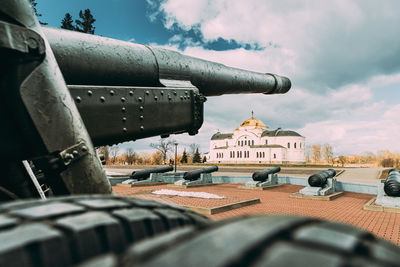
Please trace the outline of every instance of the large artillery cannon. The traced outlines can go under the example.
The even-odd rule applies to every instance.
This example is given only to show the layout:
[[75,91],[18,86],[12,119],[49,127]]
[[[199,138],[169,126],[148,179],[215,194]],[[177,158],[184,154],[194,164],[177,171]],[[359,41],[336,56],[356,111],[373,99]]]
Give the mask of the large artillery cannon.
[[[16,1],[6,0],[0,7],[0,29],[0,67],[1,71],[0,86],[7,97],[1,98],[3,111],[0,117],[3,127],[0,138],[4,140],[1,160],[4,164],[2,184],[19,197],[38,197],[22,164],[21,160],[31,160],[44,174],[46,184],[50,185],[56,195],[75,193],[111,193],[111,188],[93,146],[108,145],[158,135],[165,137],[171,134],[188,133],[192,135],[197,133],[203,122],[203,107],[206,97],[227,94],[252,93],[274,94],[287,92],[292,84],[288,78],[273,74],[267,74],[232,68],[216,63],[183,55],[177,52],[77,32],[41,27],[32,15],[30,7],[21,0]],[[15,188],[15,176],[20,178],[19,186],[28,180],[28,186]],[[4,21],[4,17],[14,19]]]
[[174,170],[172,169],[174,168],[171,165],[167,166],[156,168],[147,169],[141,170],[133,171],[130,176],[130,179],[134,179],[138,180],[138,181],[147,179],[150,177],[151,173],[163,173]]
[[328,178],[334,178],[332,177],[336,176],[336,171],[333,169],[328,169],[328,170],[312,175],[308,178],[308,184],[312,187],[322,187],[326,185],[328,180]]
[[201,174],[211,173],[214,172],[218,171],[218,166],[211,166],[209,167],[203,168],[190,171],[184,173],[183,178],[185,180],[192,181],[200,179]]
[[389,196],[398,197],[400,196],[400,174],[399,170],[395,169],[393,169],[388,172],[388,176],[384,183],[384,189],[385,193]]
[[281,168],[278,166],[271,168],[252,173],[252,179],[255,181],[261,182],[265,182],[271,174],[275,174],[281,171]]

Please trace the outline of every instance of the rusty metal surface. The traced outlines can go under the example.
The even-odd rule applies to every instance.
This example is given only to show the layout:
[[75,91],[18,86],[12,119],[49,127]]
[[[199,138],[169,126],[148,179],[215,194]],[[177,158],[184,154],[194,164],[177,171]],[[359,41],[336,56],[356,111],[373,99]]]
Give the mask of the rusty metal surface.
[[138,139],[153,136],[187,132],[194,133],[201,127],[203,120],[203,111],[202,113],[203,102],[199,98],[196,88],[173,88],[137,87],[95,86],[68,86],[73,97],[88,131],[93,141],[96,146],[116,143]]
[[272,94],[285,93],[290,89],[291,84],[288,78],[273,74],[266,74],[228,67],[222,64],[183,55],[174,51],[142,45],[81,33],[44,27],[43,30],[49,41],[66,80],[67,84],[78,85],[143,86],[160,86],[160,80],[164,79],[189,81],[206,96],[213,96],[226,94],[257,93]]

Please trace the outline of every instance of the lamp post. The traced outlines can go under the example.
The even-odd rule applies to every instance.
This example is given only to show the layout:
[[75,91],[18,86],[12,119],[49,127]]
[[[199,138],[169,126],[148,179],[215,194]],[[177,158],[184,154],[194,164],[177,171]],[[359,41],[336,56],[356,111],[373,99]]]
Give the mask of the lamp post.
[[174,143],[175,147],[175,158],[174,162],[175,166],[175,172],[176,174],[177,166],[177,147],[178,143],[176,142]]

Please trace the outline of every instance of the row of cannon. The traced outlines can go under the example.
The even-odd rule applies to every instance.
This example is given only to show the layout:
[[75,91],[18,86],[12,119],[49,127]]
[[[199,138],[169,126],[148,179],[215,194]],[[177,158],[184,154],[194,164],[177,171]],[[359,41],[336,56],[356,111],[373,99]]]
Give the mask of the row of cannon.
[[[388,176],[384,183],[384,189],[385,193],[389,196],[400,197],[400,173],[398,169],[393,169],[389,171]],[[336,171],[333,169],[329,169],[312,175],[308,178],[308,184],[312,187],[324,187],[327,183],[328,179],[336,176]],[[151,173],[163,173],[168,172],[173,170],[173,166],[167,166],[163,167],[155,168],[150,169],[140,170],[132,172],[130,178],[135,179],[139,181],[148,179]],[[201,174],[212,173],[218,171],[218,166],[212,166],[208,167],[184,172],[183,176],[183,180],[194,181],[200,178]],[[267,181],[270,175],[275,174],[281,171],[281,169],[278,165],[277,167],[270,168],[263,170],[257,171],[252,174],[252,180],[259,182],[263,182]]]

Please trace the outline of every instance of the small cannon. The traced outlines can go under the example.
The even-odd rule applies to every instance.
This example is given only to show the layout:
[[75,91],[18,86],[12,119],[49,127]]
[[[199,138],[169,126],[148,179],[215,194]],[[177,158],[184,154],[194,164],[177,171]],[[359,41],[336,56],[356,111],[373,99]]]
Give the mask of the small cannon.
[[395,169],[393,169],[389,171],[388,176],[384,183],[384,189],[385,193],[389,196],[395,197],[399,197],[400,195],[400,174],[399,170]]
[[252,178],[255,181],[261,182],[265,182],[269,177],[269,175],[274,174],[275,174],[281,171],[281,169],[278,165],[277,167],[275,167],[263,170],[256,172],[253,173]]
[[130,177],[130,179],[135,179],[139,181],[148,179],[150,177],[151,173],[163,173],[174,170],[173,169],[173,166],[169,165],[169,166],[162,167],[149,169],[134,171],[132,173]]
[[328,169],[328,170],[315,174],[311,175],[308,179],[308,184],[310,185],[300,190],[299,193],[305,195],[322,196],[326,196],[332,194],[336,192],[336,171],[333,169]]
[[218,166],[209,166],[211,167],[201,168],[203,169],[198,169],[190,171],[184,173],[183,178],[185,180],[194,181],[200,179],[201,174],[211,173],[217,171],[218,171]]
[[336,176],[336,171],[333,169],[327,169],[329,170],[325,171],[312,175],[308,178],[308,184],[312,187],[323,187],[327,184],[328,178],[332,178]]

